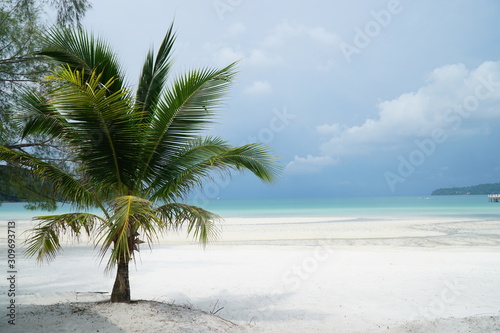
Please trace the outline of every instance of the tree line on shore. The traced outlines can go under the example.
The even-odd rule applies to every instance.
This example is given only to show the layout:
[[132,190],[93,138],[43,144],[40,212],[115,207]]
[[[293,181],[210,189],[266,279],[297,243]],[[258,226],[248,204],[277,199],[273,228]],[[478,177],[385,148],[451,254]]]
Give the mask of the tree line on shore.
[[500,193],[500,183],[489,183],[487,184],[482,184],[470,186],[461,187],[441,188],[434,190],[430,195],[479,195],[496,194]]

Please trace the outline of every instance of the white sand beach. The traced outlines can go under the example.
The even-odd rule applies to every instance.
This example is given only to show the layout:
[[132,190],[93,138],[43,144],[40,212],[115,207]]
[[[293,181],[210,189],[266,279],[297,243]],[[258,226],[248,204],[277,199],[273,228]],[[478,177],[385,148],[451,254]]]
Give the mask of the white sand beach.
[[[151,250],[143,246],[135,268],[131,269],[132,304],[112,304],[107,302],[114,278],[104,274],[104,263],[100,265],[93,244],[65,245],[64,250],[50,265],[37,265],[34,260],[17,257],[15,326],[8,323],[8,303],[6,278],[2,279],[0,332],[246,332],[318,332],[459,333],[500,332],[500,222],[484,219],[469,219],[345,220],[330,218],[303,218],[226,219],[220,242],[209,245],[205,251],[182,234],[165,239]],[[1,223],[0,261],[6,263],[6,223]],[[21,231],[31,225],[31,221],[15,221],[19,244]]]

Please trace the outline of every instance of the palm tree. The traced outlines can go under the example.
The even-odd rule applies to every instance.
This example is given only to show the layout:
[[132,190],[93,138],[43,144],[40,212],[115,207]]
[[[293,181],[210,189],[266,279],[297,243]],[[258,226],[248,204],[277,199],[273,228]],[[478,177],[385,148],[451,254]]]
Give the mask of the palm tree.
[[[77,238],[86,234],[100,249],[101,260],[108,256],[106,270],[117,269],[116,277],[111,296],[111,302],[130,302],[129,266],[140,243],[146,242],[150,245],[166,232],[183,228],[203,244],[217,237],[219,216],[204,209],[183,203],[188,193],[214,174],[247,169],[265,182],[272,182],[280,172],[276,157],[265,146],[256,143],[235,147],[218,137],[201,135],[213,118],[235,76],[235,63],[221,69],[204,68],[192,70],[170,80],[172,47],[176,38],[171,25],[156,55],[151,50],[146,58],[135,95],[127,87],[115,54],[105,42],[81,30],[50,31],[39,54],[59,64],[57,69],[42,82],[44,93],[26,91],[23,115],[25,137],[36,134],[43,134],[64,144],[71,157],[72,165],[69,171],[27,153],[0,146],[0,160],[18,165],[53,186],[58,195],[82,212],[36,217],[38,223],[27,239],[26,253],[42,261],[53,259],[61,248],[60,239],[65,233]],[[90,209],[97,209],[103,214],[93,214]]]

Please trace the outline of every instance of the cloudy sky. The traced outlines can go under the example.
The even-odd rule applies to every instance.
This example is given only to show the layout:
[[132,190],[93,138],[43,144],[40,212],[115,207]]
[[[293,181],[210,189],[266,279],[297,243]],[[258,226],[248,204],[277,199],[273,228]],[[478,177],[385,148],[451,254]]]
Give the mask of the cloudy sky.
[[257,141],[267,143],[280,157],[284,170],[281,179],[272,186],[264,185],[247,175],[236,175],[230,180],[220,180],[206,187],[204,197],[291,197],[399,195],[428,195],[434,188],[471,185],[500,181],[500,4],[497,0],[459,0],[453,1],[417,0],[334,0],[291,1],[235,0],[96,0],[85,21],[86,27],[107,39],[118,52],[132,83],[136,81],[146,52],[150,47],[159,45],[169,25],[174,19],[178,37],[176,48],[176,65],[179,72],[199,66],[223,66],[240,59],[238,80],[213,132],[237,145]]

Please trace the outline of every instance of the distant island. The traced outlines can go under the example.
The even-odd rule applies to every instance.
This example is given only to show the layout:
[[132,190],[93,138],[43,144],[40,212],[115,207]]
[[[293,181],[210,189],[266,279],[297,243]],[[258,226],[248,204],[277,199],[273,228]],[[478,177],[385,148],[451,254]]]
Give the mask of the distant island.
[[483,184],[471,186],[462,187],[442,188],[437,189],[432,192],[431,195],[479,195],[496,194],[500,194],[500,183],[494,183],[490,184]]

